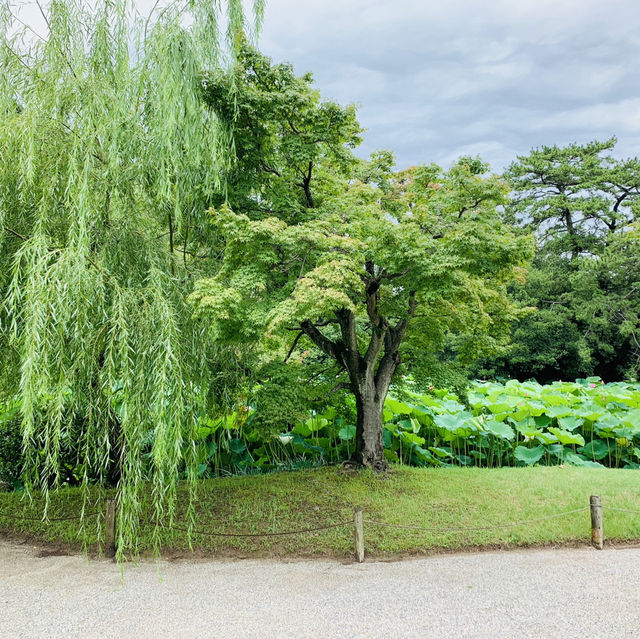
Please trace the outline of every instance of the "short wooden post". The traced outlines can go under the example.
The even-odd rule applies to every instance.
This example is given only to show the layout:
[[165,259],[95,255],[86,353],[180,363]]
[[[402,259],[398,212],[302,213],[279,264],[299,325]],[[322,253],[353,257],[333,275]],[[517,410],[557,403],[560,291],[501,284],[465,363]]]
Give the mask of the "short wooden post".
[[364,560],[364,545],[363,522],[363,513],[361,508],[356,508],[354,512],[354,538],[355,554],[356,560],[361,564]]
[[106,504],[105,531],[105,555],[108,557],[114,557],[116,553],[115,537],[116,519],[116,501],[113,499],[107,499]]
[[590,498],[591,526],[592,529],[591,534],[592,545],[597,549],[603,549],[603,543],[604,539],[603,534],[603,526],[601,501],[599,496],[592,495]]

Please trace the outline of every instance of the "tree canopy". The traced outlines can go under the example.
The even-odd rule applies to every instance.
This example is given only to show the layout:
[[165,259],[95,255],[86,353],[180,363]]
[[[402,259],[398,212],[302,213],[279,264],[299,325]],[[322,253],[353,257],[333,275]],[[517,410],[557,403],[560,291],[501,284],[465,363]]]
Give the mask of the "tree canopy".
[[[446,172],[434,165],[414,168],[395,175],[389,155],[379,154],[370,162],[358,162],[348,149],[356,143],[359,129],[350,109],[322,102],[306,77],[297,80],[288,66],[271,66],[263,57],[247,49],[233,72],[240,114],[231,135],[238,140],[239,160],[260,176],[251,190],[230,191],[229,202],[236,202],[237,211],[225,204],[211,210],[212,222],[220,231],[224,242],[222,265],[217,275],[199,280],[191,297],[200,317],[206,317],[214,340],[224,344],[256,343],[264,358],[316,347],[346,380],[356,400],[358,418],[356,440],[356,461],[378,468],[383,467],[381,408],[400,362],[419,370],[440,347],[445,335],[454,330],[469,336],[468,348],[478,351],[489,335],[498,340],[507,321],[518,314],[505,295],[506,284],[518,275],[528,255],[529,241],[501,223],[497,207],[505,202],[507,185],[496,176],[487,176],[487,167],[478,160],[464,158]],[[221,93],[213,88],[211,101],[223,114],[227,105],[219,103]],[[256,131],[251,115],[261,121],[277,120]],[[327,129],[327,118],[335,124]]]
[[[149,16],[139,16],[131,0],[54,0],[42,14],[47,28],[42,34],[21,23],[7,0],[0,2],[0,421],[6,434],[0,464],[22,445],[25,488],[47,491],[69,480],[83,484],[86,509],[92,484],[117,487],[119,555],[134,551],[144,489],[151,486],[156,527],[174,515],[178,479],[194,480],[226,437],[231,459],[248,464],[251,452],[241,437],[264,440],[258,462],[267,458],[271,435],[309,450],[296,427],[325,428],[341,441],[334,455],[379,470],[384,468],[382,409],[392,383],[404,380],[415,388],[447,384],[479,356],[490,373],[546,380],[590,375],[637,377],[640,366],[640,160],[610,158],[616,140],[537,149],[513,163],[504,176],[493,175],[482,159],[464,156],[447,169],[430,163],[397,171],[391,151],[376,151],[365,161],[354,154],[364,134],[353,106],[322,99],[310,74],[297,76],[290,64],[274,64],[253,47],[242,0],[156,4]],[[424,437],[402,430],[412,449],[389,458],[410,462]],[[509,425],[492,420],[486,435],[515,436]],[[345,412],[330,407],[322,418],[308,409],[342,402]],[[11,463],[0,471],[16,483],[20,471]],[[461,420],[477,418],[455,401]],[[254,22],[259,26],[263,2],[255,0]],[[435,455],[451,455],[434,440]],[[424,449],[421,459],[440,463]]]
[[618,161],[607,154],[615,147],[615,138],[606,141],[563,147],[542,147],[515,161],[506,173],[513,190],[513,197],[508,208],[511,220],[536,235],[538,247],[530,275],[525,286],[514,288],[514,293],[521,303],[537,307],[537,311],[514,326],[513,344],[496,369],[506,375],[522,378],[535,377],[543,381],[561,378],[575,378],[595,374],[607,379],[637,375],[640,354],[637,345],[638,324],[637,269],[635,265],[640,259],[636,240],[640,194],[640,161],[636,158]]
[[[158,518],[173,507],[175,482],[182,466],[192,467],[189,444],[197,410],[217,397],[221,355],[205,338],[185,301],[194,272],[205,274],[210,261],[190,259],[194,243],[209,246],[204,216],[214,194],[224,190],[223,175],[233,157],[225,130],[211,110],[202,107],[202,77],[224,63],[218,24],[228,23],[230,36],[245,25],[240,0],[228,0],[226,19],[218,2],[159,5],[144,19],[127,0],[105,0],[92,7],[78,0],[54,0],[43,15],[48,31],[40,35],[21,23],[4,0],[0,6],[0,274],[0,353],[3,390],[19,397],[28,484],[47,490],[60,480],[60,451],[73,455],[82,470],[82,483],[111,479],[118,482],[120,552],[125,552],[134,541],[142,477],[146,466],[152,478]],[[256,2],[258,19],[263,7]]]

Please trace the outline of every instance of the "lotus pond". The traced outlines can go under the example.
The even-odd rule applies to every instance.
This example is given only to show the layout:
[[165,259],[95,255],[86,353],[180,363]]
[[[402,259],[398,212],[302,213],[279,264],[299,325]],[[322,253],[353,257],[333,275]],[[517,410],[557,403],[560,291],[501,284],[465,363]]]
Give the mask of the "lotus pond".
[[[556,382],[542,386],[534,381],[520,382],[513,380],[504,383],[476,381],[471,384],[465,398],[446,390],[432,389],[424,394],[405,388],[398,390],[387,399],[383,414],[385,455],[390,462],[421,466],[471,466],[484,467],[558,465],[628,468],[640,468],[640,384],[618,382],[605,384],[600,378],[592,377],[571,382]],[[287,432],[266,439],[251,427],[252,411],[245,408],[223,418],[207,421],[199,430],[200,473],[206,475],[222,472],[261,472],[284,467],[300,467],[338,462],[348,458],[355,445],[355,413],[340,415],[334,408],[311,414]]]

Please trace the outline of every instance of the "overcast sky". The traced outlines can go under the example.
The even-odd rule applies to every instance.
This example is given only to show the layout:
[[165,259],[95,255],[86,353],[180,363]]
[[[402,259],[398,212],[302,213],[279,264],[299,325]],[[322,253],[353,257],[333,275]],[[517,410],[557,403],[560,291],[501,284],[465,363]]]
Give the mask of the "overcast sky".
[[580,142],[618,136],[617,155],[624,157],[640,155],[640,5],[634,0],[294,0],[268,0],[260,45],[263,51],[278,61],[292,61],[298,73],[312,71],[323,96],[343,103],[354,102],[359,106],[360,122],[367,129],[361,155],[382,147],[395,151],[399,167],[434,161],[446,165],[462,154],[480,155],[498,171],[534,146]]
[[[291,61],[299,75],[311,70],[324,97],[343,103],[355,102],[359,108],[359,118],[366,131],[361,156],[381,148],[394,150],[400,168],[434,161],[446,166],[463,154],[479,155],[499,171],[535,146],[605,139],[615,134],[619,140],[616,155],[623,157],[640,155],[640,7],[635,0],[361,0],[266,0],[266,15],[259,47],[276,61]],[[37,20],[37,10],[33,6],[22,15]],[[153,0],[137,0],[143,13]]]

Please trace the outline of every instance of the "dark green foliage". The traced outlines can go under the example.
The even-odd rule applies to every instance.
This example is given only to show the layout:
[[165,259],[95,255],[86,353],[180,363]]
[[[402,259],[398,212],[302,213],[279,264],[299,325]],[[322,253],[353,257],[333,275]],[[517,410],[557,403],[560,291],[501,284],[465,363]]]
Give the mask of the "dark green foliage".
[[17,415],[17,406],[8,406],[0,402],[0,489],[2,489],[2,484],[10,488],[19,488],[23,462],[22,447],[22,438],[20,428],[20,421]]
[[[626,383],[603,384],[597,377],[543,385],[533,382],[519,383],[513,380],[506,383],[473,382],[462,395],[432,387],[424,392],[418,392],[414,383],[409,382],[393,388],[382,410],[384,457],[390,462],[418,466],[448,467],[453,466],[495,467],[539,464],[636,468],[640,461],[640,386]],[[346,396],[346,402],[321,410],[298,410],[299,417],[289,423],[284,431],[274,434],[259,424],[269,423],[261,415],[257,401],[217,420],[204,420],[198,430],[202,476],[267,472],[288,468],[334,464],[348,460],[355,450],[356,415],[353,397]]]
[[359,144],[361,129],[357,121],[354,104],[344,107],[330,101],[321,100],[319,92],[314,88],[312,74],[296,76],[290,64],[272,64],[270,59],[260,53],[239,36],[234,72],[209,74],[204,81],[204,96],[207,103],[225,125],[233,142],[235,159],[228,173],[224,198],[219,198],[217,203],[226,203],[234,212],[247,214],[253,220],[273,215],[290,223],[305,220],[310,209],[321,206],[327,194],[331,192],[331,184],[315,179],[315,172],[324,165],[330,164],[338,174],[349,175],[358,163],[350,150]]
[[[351,150],[361,139],[354,108],[323,101],[311,85],[311,76],[296,77],[289,65],[275,65],[242,42],[233,73],[212,75],[204,83],[205,100],[226,124],[238,158],[231,170],[224,201],[211,211],[213,225],[225,240],[221,269],[212,277],[199,278],[191,298],[197,315],[208,323],[212,337],[222,345],[250,344],[264,362],[303,361],[309,379],[323,366],[329,393],[332,375],[335,386],[347,387],[354,396],[358,413],[355,457],[364,464],[383,468],[380,411],[396,370],[432,376],[437,357],[449,334],[458,335],[461,360],[492,350],[507,336],[508,322],[520,313],[506,298],[506,284],[522,275],[522,267],[531,256],[531,242],[502,222],[497,208],[504,203],[508,186],[477,158],[463,158],[446,171],[432,164],[395,173],[391,153],[375,153],[370,162],[359,161]],[[282,407],[287,411],[286,393]]]
[[251,426],[260,428],[263,435],[272,435],[292,427],[298,421],[305,419],[312,404],[311,389],[306,383],[307,373],[304,366],[292,364],[286,365],[279,362],[272,362],[261,369],[258,374],[261,381],[252,394],[252,403],[255,407],[255,412],[251,421]]
[[528,156],[519,158],[506,173],[513,190],[513,199],[506,211],[508,218],[525,229],[534,232],[538,241],[537,252],[526,284],[512,286],[512,294],[523,304],[538,308],[537,312],[522,319],[513,327],[513,345],[499,357],[485,363],[481,371],[522,379],[533,377],[541,381],[598,375],[606,379],[637,378],[640,353],[638,337],[640,304],[640,246],[638,242],[638,208],[640,204],[640,161],[635,158],[621,162],[606,155],[614,147],[616,139],[604,142],[536,149]]

